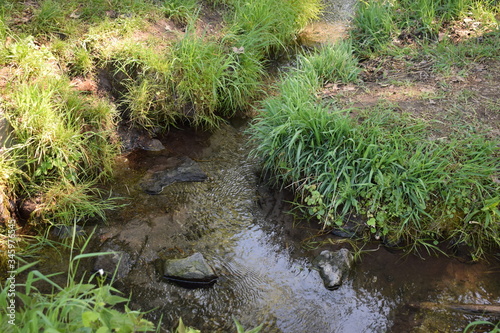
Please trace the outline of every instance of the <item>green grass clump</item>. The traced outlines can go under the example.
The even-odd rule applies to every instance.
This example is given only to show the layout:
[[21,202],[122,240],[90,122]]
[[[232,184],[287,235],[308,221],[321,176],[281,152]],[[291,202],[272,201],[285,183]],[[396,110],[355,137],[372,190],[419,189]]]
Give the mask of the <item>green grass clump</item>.
[[[414,1],[404,0],[393,1],[377,0],[367,0],[359,3],[356,10],[350,35],[358,55],[364,58],[385,53],[396,54],[402,53],[401,46],[412,41],[429,48],[433,48],[436,41],[443,38],[456,24],[461,24],[460,20],[466,17],[475,21],[479,25],[472,29],[479,36],[492,30],[496,30],[498,26],[495,16],[500,9],[495,1],[456,0],[418,0]],[[450,43],[444,37],[444,41],[440,40],[437,45]],[[393,45],[392,41],[397,41],[397,45]]]
[[307,68],[307,66],[311,66],[313,68],[307,70],[312,70],[316,72],[322,84],[337,82],[347,83],[351,82],[355,82],[358,80],[358,76],[361,70],[358,66],[358,62],[353,53],[353,47],[350,40],[343,40],[331,45],[325,44],[314,53],[300,59],[302,67]]
[[186,25],[190,21],[194,20],[198,13],[199,9],[198,0],[167,0],[163,2],[163,9],[166,16],[172,19],[175,23]]
[[426,124],[386,108],[365,113],[354,119],[346,111],[324,106],[316,99],[315,93],[321,85],[320,76],[310,71],[303,71],[299,69],[285,77],[280,86],[280,95],[263,100],[261,114],[251,129],[256,146],[254,154],[263,160],[264,168],[273,175],[276,182],[284,186],[290,185],[299,195],[299,206],[308,214],[317,218],[327,227],[342,226],[345,218],[352,213],[364,215],[370,230],[395,243],[402,241],[415,245],[421,244],[433,249],[442,239],[451,238],[457,243],[470,245],[476,258],[492,245],[500,246],[499,205],[500,186],[493,181],[500,171],[498,160],[498,142],[490,141],[479,135],[463,137],[456,135],[445,141],[433,141],[425,139],[428,135]]
[[351,38],[358,54],[364,56],[384,50],[391,41],[395,33],[397,32],[394,20],[394,7],[389,1],[371,0],[359,2],[353,21],[353,27],[350,32]]
[[25,165],[26,171],[32,181],[37,182],[47,179],[56,179],[62,177],[75,181],[82,175],[95,178],[109,176],[110,167],[103,164],[103,160],[111,160],[113,155],[113,150],[103,146],[110,138],[115,121],[114,116],[114,109],[105,103],[94,105],[79,98],[77,93],[68,89],[69,85],[66,80],[33,84],[29,83],[20,85],[15,91],[12,104],[6,111],[6,116],[14,131],[16,144],[14,148],[23,151],[27,158]]
[[242,47],[246,50],[263,59],[271,54],[284,50],[292,41],[300,30],[310,21],[318,17],[322,7],[320,1],[314,0],[310,1],[302,0],[281,0],[277,2],[272,0],[249,1],[239,0],[232,1],[233,7],[233,17],[229,20],[232,24],[231,29],[236,38],[234,46],[239,48]]
[[68,32],[68,28],[71,26],[66,19],[66,12],[64,11],[62,3],[58,1],[48,0],[42,1],[39,7],[34,9],[34,14],[26,28],[27,27],[28,32],[34,35],[45,35],[60,34]]
[[500,52],[497,46],[500,41],[500,30],[496,29],[487,33],[478,38],[470,39],[460,43],[455,43],[448,40],[442,41],[436,45],[424,45],[422,49],[422,54],[428,55],[434,62],[433,69],[439,72],[447,74],[452,73],[454,69],[460,69],[463,73],[476,64],[488,59],[498,59],[500,56]]
[[258,60],[257,56],[249,51],[242,50],[241,52],[235,48],[230,50],[228,56],[228,67],[222,81],[222,85],[219,90],[219,108],[224,111],[227,116],[239,110],[246,110],[249,106],[258,96],[262,89],[262,80],[266,75],[263,62]]
[[12,135],[13,146],[8,149],[9,155],[23,174],[16,194],[20,197],[27,198],[31,197],[42,198],[43,203],[33,217],[33,222],[58,223],[72,223],[77,216],[79,220],[93,216],[104,217],[104,210],[112,206],[112,202],[102,198],[97,191],[92,189],[97,181],[103,181],[110,178],[113,170],[114,159],[118,152],[118,143],[114,137],[116,122],[116,111],[109,103],[102,101],[90,101],[75,91],[70,90],[67,80],[55,80],[51,78],[34,83],[25,83],[18,85],[13,93],[11,102],[5,110],[5,116],[13,130]]
[[[172,78],[174,85],[174,94],[178,106],[187,118],[191,119],[194,125],[210,127],[216,126],[222,119],[217,113],[217,108],[221,97],[221,90],[224,86],[226,78],[230,69],[231,59],[225,54],[223,49],[220,44],[195,35],[194,31],[190,31],[181,39],[172,46],[170,52],[172,67]],[[229,112],[232,114],[233,110],[223,110]]]
[[444,23],[466,16],[476,1],[466,0],[418,0],[414,1],[404,0],[399,0],[399,6],[402,17],[398,19],[400,28],[405,29],[418,36],[429,38],[435,38],[440,29]]
[[[68,271],[68,277],[65,285],[55,282],[53,277],[60,273],[46,274],[32,268],[37,262],[27,264],[17,269],[17,274],[28,272],[24,283],[20,283],[21,276],[16,276],[16,286],[15,296],[11,294],[10,279],[0,289],[0,306],[7,311],[0,311],[0,331],[5,332],[77,332],[81,331],[90,332],[110,332],[114,331],[127,332],[145,332],[156,331],[154,324],[147,320],[143,319],[144,312],[131,310],[128,306],[130,299],[120,296],[120,291],[104,283],[105,278],[100,276],[96,273],[85,282],[83,277],[78,281],[75,273],[81,260],[102,255],[109,255],[114,253],[97,253],[85,254],[81,253],[70,260]],[[14,316],[10,317],[7,308],[14,297],[16,301]],[[49,293],[40,291],[40,284],[48,285],[53,291]],[[116,307],[123,307],[124,311],[118,311]]]

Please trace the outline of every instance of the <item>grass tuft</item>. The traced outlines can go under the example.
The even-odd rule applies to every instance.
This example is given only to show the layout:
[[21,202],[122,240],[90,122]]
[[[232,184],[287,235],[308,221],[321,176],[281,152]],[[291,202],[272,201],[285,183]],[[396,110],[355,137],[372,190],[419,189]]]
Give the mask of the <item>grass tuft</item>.
[[[325,44],[315,52],[305,57],[300,58],[301,67],[305,70],[311,70],[316,72],[322,84],[337,82],[347,83],[351,82],[355,82],[358,80],[358,76],[361,70],[358,66],[358,62],[353,53],[353,47],[350,40],[343,40],[331,45]],[[313,68],[306,69],[309,65]]]
[[427,124],[385,107],[360,114],[358,119],[352,118],[346,110],[337,110],[329,106],[324,106],[315,98],[315,93],[322,84],[320,75],[310,70],[303,71],[300,67],[286,75],[280,86],[280,96],[266,98],[262,103],[262,110],[251,130],[257,146],[252,154],[262,159],[265,170],[274,176],[274,181],[282,186],[290,186],[299,195],[297,206],[307,214],[315,217],[327,227],[341,226],[350,214],[360,214],[366,217],[367,228],[373,233],[397,243],[403,241],[414,246],[423,245],[432,250],[442,239],[453,239],[455,243],[471,245],[475,258],[481,257],[490,246],[500,246],[500,213],[498,209],[500,186],[493,181],[500,172],[498,162],[499,142],[489,140],[477,133],[467,136],[453,135],[446,141],[425,140],[429,135]]
[[350,32],[351,38],[356,49],[357,54],[363,57],[384,50],[391,41],[396,31],[394,20],[394,10],[392,5],[389,1],[369,0],[367,1],[362,1],[358,4],[353,22],[353,28]]

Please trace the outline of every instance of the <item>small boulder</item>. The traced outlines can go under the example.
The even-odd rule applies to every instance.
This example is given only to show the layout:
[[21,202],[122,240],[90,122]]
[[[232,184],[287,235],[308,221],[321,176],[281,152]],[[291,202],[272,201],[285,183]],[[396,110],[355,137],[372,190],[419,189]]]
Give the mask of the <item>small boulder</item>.
[[177,182],[198,182],[203,181],[208,177],[201,169],[197,163],[187,157],[183,157],[174,162],[175,167],[148,173],[141,181],[140,186],[147,194],[158,194],[162,191],[164,187]]
[[313,261],[313,266],[318,270],[326,288],[330,290],[335,290],[339,288],[343,282],[344,277],[347,275],[351,268],[354,260],[352,253],[344,248],[334,252],[326,250],[321,252],[319,256]]
[[202,254],[196,253],[184,259],[175,259],[165,260],[163,263],[163,276],[166,280],[174,282],[182,286],[192,288],[209,286],[214,284],[218,278],[214,271],[206,261]]
[[118,247],[116,245],[112,245],[105,248],[103,248],[103,252],[111,252],[110,254],[102,255],[98,256],[94,264],[94,271],[98,272],[102,270],[103,274],[108,278],[114,277],[118,280],[122,280],[127,277],[130,272],[132,268],[134,263],[130,255],[126,252],[122,250],[117,250]]

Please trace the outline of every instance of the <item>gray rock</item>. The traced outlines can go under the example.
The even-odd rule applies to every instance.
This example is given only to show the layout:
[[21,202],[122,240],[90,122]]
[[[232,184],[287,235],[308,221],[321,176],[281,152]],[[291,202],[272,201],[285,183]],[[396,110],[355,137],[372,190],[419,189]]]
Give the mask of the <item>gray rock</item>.
[[363,219],[356,215],[352,215],[346,220],[344,222],[342,226],[335,228],[330,232],[336,236],[344,238],[352,238],[361,236],[366,227],[366,223]]
[[130,255],[126,252],[120,250],[116,250],[116,246],[111,246],[102,250],[102,252],[112,252],[112,254],[108,254],[99,256],[96,260],[94,266],[94,271],[98,271],[102,269],[105,275],[110,278],[115,276],[115,279],[120,280],[126,277],[130,272],[133,266],[133,262]]
[[170,281],[172,281],[188,287],[200,287],[212,285],[218,278],[214,271],[206,261],[202,254],[196,253],[184,259],[175,259],[165,260],[163,264],[163,277]]
[[124,152],[128,152],[136,149],[140,149],[152,151],[160,151],[166,148],[163,145],[159,140],[151,138],[150,133],[143,129],[133,128],[126,126],[119,126],[118,131],[118,135],[120,136],[120,140],[122,144],[122,148]]
[[350,251],[344,248],[334,252],[326,250],[321,252],[321,253],[313,262],[313,266],[318,270],[326,288],[330,290],[335,290],[339,288],[343,282],[344,277],[348,274],[353,264],[354,258]]
[[150,151],[160,151],[165,149],[164,145],[157,139],[151,139],[151,140],[144,142],[141,143],[140,146],[142,149]]
[[208,177],[201,169],[197,163],[187,157],[180,157],[174,167],[163,170],[156,171],[148,173],[140,182],[140,186],[147,194],[158,194],[167,186],[177,182],[198,182],[203,181]]

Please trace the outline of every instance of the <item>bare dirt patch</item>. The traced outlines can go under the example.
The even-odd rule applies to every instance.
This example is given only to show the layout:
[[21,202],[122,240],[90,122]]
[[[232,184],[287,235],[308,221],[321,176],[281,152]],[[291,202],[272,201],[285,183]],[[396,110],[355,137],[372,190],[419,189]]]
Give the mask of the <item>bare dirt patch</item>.
[[358,85],[326,85],[319,96],[324,99],[334,99],[343,106],[351,107],[356,110],[368,109],[384,103],[399,111],[433,123],[441,135],[446,135],[449,125],[469,125],[480,129],[492,138],[500,137],[500,76],[500,62],[496,60],[473,64],[472,68],[467,75],[453,75],[445,78],[434,71],[432,62],[426,60],[414,63],[407,59],[391,59],[372,59],[363,64],[362,83]]

